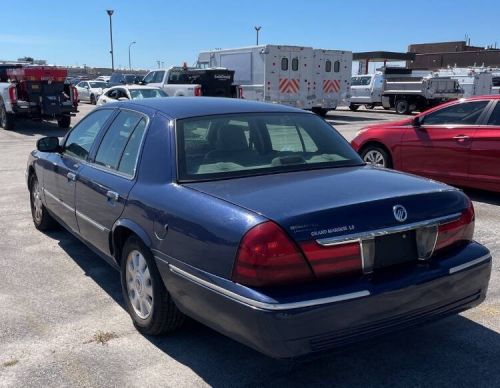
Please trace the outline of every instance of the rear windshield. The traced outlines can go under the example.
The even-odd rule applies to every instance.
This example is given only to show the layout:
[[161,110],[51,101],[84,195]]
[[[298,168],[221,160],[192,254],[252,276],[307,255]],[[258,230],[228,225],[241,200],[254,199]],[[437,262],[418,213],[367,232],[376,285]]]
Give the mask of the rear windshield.
[[178,120],[176,126],[178,165],[178,178],[182,181],[191,181],[221,179],[243,176],[280,172],[362,165],[362,160],[343,137],[327,123],[315,115],[304,113],[247,113],[243,114],[208,116]]
[[159,97],[165,97],[167,96],[165,92],[159,89],[129,89],[132,99],[152,98]]

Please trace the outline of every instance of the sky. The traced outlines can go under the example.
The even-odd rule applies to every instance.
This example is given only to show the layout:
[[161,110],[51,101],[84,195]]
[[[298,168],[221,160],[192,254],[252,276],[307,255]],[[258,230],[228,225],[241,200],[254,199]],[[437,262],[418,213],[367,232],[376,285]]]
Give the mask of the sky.
[[162,61],[166,66],[195,63],[198,52],[211,49],[241,47],[255,44],[256,36],[254,26],[261,26],[260,44],[286,44],[328,49],[342,49],[355,52],[380,50],[389,51],[406,51],[409,44],[443,41],[464,40],[467,33],[473,45],[484,46],[497,43],[500,48],[500,31],[498,27],[500,11],[500,1],[426,0],[407,2],[398,1],[298,0],[220,0],[195,0],[185,1],[153,0],[134,1],[128,0],[43,1],[37,0],[23,0],[19,2],[12,2],[11,12],[3,15],[0,27],[0,60],[10,60],[25,56],[46,60],[51,64],[67,66],[110,66],[109,18],[105,9],[113,9],[113,34],[115,58],[115,67],[128,67],[128,43],[135,41],[131,49],[132,67],[147,69],[157,68],[157,61]]

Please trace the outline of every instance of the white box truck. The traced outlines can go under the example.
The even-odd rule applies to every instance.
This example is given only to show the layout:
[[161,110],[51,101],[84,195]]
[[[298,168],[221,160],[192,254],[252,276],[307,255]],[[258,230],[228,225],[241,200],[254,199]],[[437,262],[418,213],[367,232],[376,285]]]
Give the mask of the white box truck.
[[483,69],[461,68],[452,67],[444,69],[440,69],[436,71],[437,76],[448,77],[457,80],[464,93],[463,97],[468,97],[492,94],[493,80],[493,73]]
[[199,53],[197,65],[201,68],[222,67],[235,71],[234,82],[240,86],[240,97],[247,99],[289,105],[304,109],[311,109],[323,115],[330,109],[335,109],[342,99],[348,98],[352,63],[352,52],[314,49],[310,47],[278,45],[264,45],[232,49],[227,49],[203,52]]

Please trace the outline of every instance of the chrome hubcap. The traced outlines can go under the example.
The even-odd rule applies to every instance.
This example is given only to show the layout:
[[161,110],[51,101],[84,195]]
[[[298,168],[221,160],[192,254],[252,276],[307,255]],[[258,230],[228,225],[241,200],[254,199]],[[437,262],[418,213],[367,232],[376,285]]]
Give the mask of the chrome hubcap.
[[386,163],[383,154],[376,150],[370,150],[365,154],[364,158],[363,158],[365,162],[374,165],[384,167],[386,166]]
[[146,319],[151,315],[153,306],[153,294],[152,281],[147,263],[143,255],[138,250],[132,250],[127,257],[126,270],[126,281],[128,296],[135,313],[142,319]]
[[33,214],[36,221],[36,222],[40,222],[41,221],[43,212],[42,211],[43,207],[42,203],[40,190],[39,185],[37,180],[35,180],[33,184],[32,190],[32,194]]

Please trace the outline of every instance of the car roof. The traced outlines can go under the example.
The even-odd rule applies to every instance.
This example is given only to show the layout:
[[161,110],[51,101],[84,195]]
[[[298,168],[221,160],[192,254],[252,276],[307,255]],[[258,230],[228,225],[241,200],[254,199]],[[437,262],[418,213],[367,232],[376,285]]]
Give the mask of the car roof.
[[153,89],[158,90],[159,88],[160,87],[149,86],[133,84],[124,84],[122,85],[116,85],[109,88],[108,89],[108,90],[120,88],[129,89],[127,90],[134,89]]
[[166,98],[159,98],[145,99],[123,102],[119,105],[122,107],[128,106],[132,109],[140,107],[145,107],[153,109],[163,113],[173,119],[178,119],[218,114],[274,112],[293,113],[304,113],[305,111],[300,109],[277,104],[259,102],[233,98],[211,97],[170,97]]

